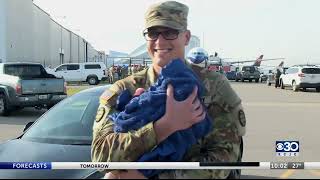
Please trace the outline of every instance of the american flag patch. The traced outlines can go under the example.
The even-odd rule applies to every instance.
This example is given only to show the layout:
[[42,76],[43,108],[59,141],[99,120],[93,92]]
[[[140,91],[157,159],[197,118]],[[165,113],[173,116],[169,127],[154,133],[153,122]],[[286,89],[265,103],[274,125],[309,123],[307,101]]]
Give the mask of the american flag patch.
[[106,90],[100,97],[100,103],[105,104],[114,96],[116,95],[116,93],[110,90]]

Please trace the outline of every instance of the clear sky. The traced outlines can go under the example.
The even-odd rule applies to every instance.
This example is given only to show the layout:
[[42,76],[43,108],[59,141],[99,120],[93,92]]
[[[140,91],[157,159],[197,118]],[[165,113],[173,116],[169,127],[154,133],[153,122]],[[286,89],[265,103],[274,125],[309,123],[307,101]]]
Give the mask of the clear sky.
[[[188,27],[194,35],[198,36],[201,40],[201,45],[212,55],[216,50],[222,58],[238,58],[241,60],[254,59],[263,53],[266,58],[284,57],[287,65],[303,63],[316,63],[320,64],[320,0],[314,0],[198,0],[177,0],[189,5]],[[112,50],[130,53],[136,48],[144,43],[142,32],[144,25],[144,14],[148,6],[160,0],[34,0],[35,3],[47,12],[56,20],[89,41],[98,50],[103,50],[107,52]],[[266,62],[270,65],[278,64],[278,62]]]

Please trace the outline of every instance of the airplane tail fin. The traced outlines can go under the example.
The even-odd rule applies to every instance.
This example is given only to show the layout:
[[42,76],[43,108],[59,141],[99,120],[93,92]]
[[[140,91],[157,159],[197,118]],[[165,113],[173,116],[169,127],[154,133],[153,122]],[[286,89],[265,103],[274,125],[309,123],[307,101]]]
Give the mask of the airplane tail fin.
[[284,63],[284,61],[280,61],[282,62],[277,66],[279,67],[283,67]]
[[260,66],[264,55],[260,55],[256,60],[253,65],[254,66],[258,66],[259,67]]

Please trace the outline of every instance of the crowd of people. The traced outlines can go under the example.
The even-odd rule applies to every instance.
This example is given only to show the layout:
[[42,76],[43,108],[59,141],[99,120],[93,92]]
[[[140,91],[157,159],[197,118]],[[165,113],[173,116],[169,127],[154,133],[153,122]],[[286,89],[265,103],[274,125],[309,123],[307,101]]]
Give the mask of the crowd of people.
[[134,64],[130,65],[112,65],[108,70],[107,77],[108,75],[108,82],[111,84],[118,80],[126,78],[128,76],[133,75],[133,74],[143,70],[146,69],[147,66],[140,64]]

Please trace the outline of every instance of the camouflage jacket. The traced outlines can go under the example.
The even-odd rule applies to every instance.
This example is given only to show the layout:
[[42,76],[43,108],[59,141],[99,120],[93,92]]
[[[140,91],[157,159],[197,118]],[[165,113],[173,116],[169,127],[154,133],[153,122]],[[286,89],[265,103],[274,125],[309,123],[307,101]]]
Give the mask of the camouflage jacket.
[[[199,140],[186,154],[183,160],[185,162],[237,162],[242,156],[240,148],[241,138],[245,133],[246,120],[240,99],[231,87],[227,79],[222,75],[193,65],[189,65],[203,82],[206,88],[206,94],[202,99],[207,109],[208,114],[214,119],[213,125],[214,127],[213,131],[204,138]],[[113,122],[106,117],[116,111],[114,109],[118,95],[124,90],[128,88],[132,95],[137,88],[142,88],[147,89],[156,82],[156,77],[153,68],[151,67],[117,82],[104,92],[100,99],[100,103],[93,129],[92,158],[93,162],[130,162],[135,161],[146,152],[150,151],[157,146],[156,136],[152,122],[148,124],[136,131],[130,131],[127,133],[115,133],[113,130]],[[231,170],[176,170],[165,172],[159,175],[159,178],[226,178],[229,174]]]

